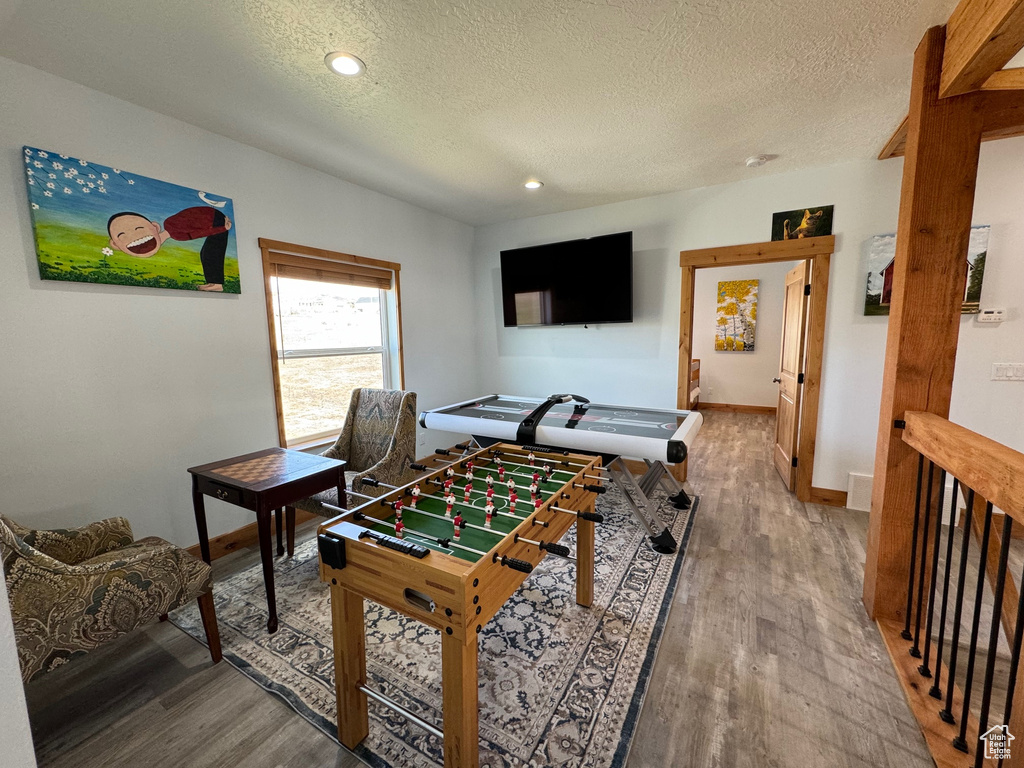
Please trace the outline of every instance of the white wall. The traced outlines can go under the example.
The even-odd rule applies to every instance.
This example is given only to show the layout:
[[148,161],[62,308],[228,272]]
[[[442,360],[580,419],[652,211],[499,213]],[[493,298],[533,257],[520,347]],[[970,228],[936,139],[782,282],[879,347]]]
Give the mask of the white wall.
[[[756,175],[748,181],[480,227],[474,240],[475,280],[478,301],[480,390],[542,396],[557,391],[576,391],[595,400],[674,408],[677,364],[680,250],[768,240],[773,212],[807,206],[834,204],[837,250],[832,263],[814,486],[845,490],[849,471],[871,474],[876,440],[887,318],[863,316],[867,242],[872,235],[896,231],[902,161],[865,161],[776,175]],[[975,222],[993,225],[982,300],[984,306],[1001,305],[1010,309],[1010,320],[1001,326],[983,326],[966,317],[963,321],[952,417],[971,428],[1024,451],[1024,383],[988,382],[991,362],[1024,362],[1024,327],[1020,297],[1024,278],[1024,227],[1024,138],[987,143],[982,147]],[[504,329],[501,324],[498,255],[504,249],[631,229],[634,233],[636,322],[630,325],[578,328]]]
[[[776,407],[778,402],[778,385],[771,380],[779,375],[786,274],[795,264],[787,262],[696,270],[694,285],[694,324],[693,357],[701,360],[700,383],[702,403],[719,403]],[[736,352],[716,351],[714,345],[717,316],[717,293],[719,281],[759,280],[754,352]]]
[[0,578],[4,593],[0,597],[0,748],[3,754],[2,764],[10,768],[35,768],[36,763],[20,671],[8,598],[6,581]]
[[[197,541],[186,467],[278,444],[258,236],[401,262],[406,387],[419,393],[420,407],[434,407],[472,396],[478,388],[472,359],[465,354],[439,355],[437,337],[440,324],[450,349],[465,350],[475,346],[471,322],[438,322],[442,309],[450,319],[472,314],[470,227],[14,62],[0,58],[0,296],[0,477],[5,513],[34,527],[73,525],[115,514],[129,517],[138,535],[157,535],[186,546]],[[242,292],[235,296],[39,280],[23,176],[21,147],[27,143],[234,198]],[[207,511],[212,535],[251,523],[252,514],[210,499]]]

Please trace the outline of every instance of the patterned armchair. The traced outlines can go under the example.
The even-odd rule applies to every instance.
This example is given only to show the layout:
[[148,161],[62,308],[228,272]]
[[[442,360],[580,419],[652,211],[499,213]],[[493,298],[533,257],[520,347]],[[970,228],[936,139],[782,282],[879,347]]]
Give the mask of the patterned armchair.
[[[417,397],[415,392],[361,388],[357,388],[352,393],[344,428],[335,444],[321,455],[347,461],[346,485],[362,494],[376,496],[388,490],[359,484],[363,478],[370,476],[390,485],[400,485],[412,479],[415,473],[409,469],[409,464],[415,461]],[[337,513],[321,506],[326,503],[338,505],[337,490],[333,488],[297,502],[292,506],[326,517],[334,517]]]
[[214,663],[221,659],[221,649],[211,589],[211,567],[180,548],[156,537],[134,540],[129,522],[123,518],[111,518],[76,529],[56,530],[30,530],[0,515],[0,553],[9,596],[23,681],[28,682],[69,661],[157,619],[190,600],[197,598]]

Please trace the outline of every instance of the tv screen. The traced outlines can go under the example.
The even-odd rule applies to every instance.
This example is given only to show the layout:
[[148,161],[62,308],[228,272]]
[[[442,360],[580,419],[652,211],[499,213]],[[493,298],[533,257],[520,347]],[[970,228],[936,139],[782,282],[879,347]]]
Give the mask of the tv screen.
[[614,323],[632,322],[632,231],[589,238],[517,249],[501,251],[501,275],[504,327],[551,325]]

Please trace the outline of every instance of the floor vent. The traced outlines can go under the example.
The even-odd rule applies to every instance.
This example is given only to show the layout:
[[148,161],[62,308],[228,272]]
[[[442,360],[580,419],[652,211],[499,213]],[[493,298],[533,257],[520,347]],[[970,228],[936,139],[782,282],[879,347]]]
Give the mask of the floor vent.
[[871,505],[872,485],[873,479],[872,475],[853,473],[849,473],[848,480],[847,508],[860,511],[870,511]]

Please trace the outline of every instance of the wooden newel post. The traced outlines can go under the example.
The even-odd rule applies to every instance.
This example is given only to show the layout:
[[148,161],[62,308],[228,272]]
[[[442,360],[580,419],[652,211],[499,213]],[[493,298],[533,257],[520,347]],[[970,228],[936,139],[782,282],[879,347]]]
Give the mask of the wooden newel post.
[[985,102],[979,93],[938,99],[946,29],[938,26],[927,31],[915,54],[897,236],[892,297],[887,340],[863,597],[866,609],[873,618],[904,619],[917,471],[917,454],[902,442],[900,430],[893,424],[908,411],[925,411],[948,417],[961,312],[966,280],[966,266]]

